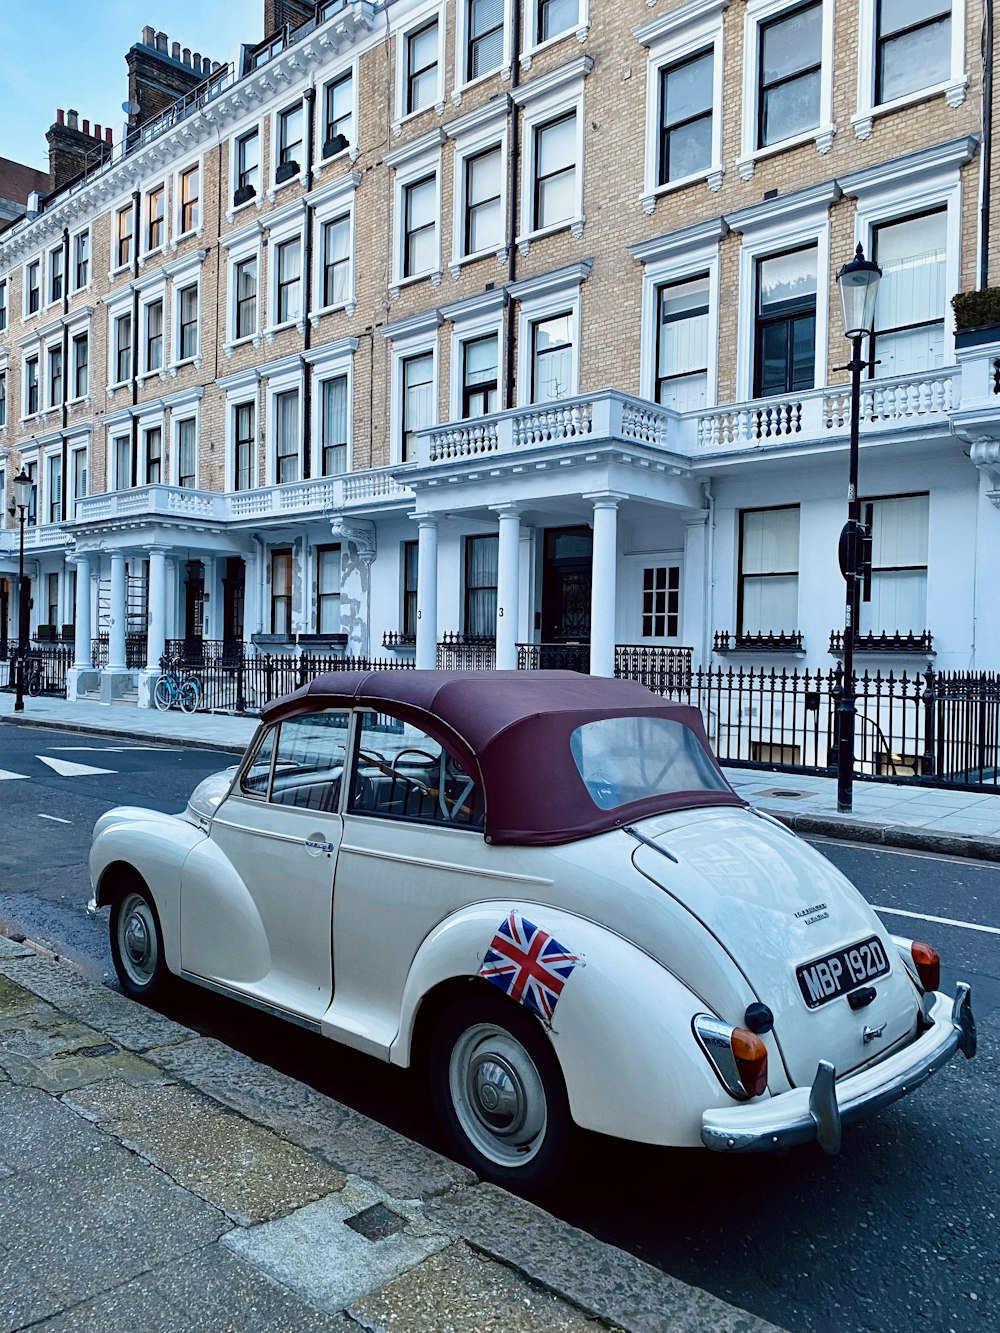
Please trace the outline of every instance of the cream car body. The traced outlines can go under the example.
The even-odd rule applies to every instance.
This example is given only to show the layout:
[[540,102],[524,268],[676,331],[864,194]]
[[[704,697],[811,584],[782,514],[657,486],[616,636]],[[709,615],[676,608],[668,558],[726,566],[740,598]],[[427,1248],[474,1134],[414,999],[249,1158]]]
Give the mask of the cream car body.
[[[149,893],[168,971],[285,1017],[373,1056],[404,1066],[426,1059],[442,1015],[471,995],[488,995],[489,1013],[532,1010],[530,1021],[556,1061],[571,1119],[584,1128],[652,1144],[755,1150],[814,1139],[835,1150],[841,1124],[912,1089],[960,1048],[972,1055],[975,1034],[966,987],[952,1000],[924,989],[905,942],[892,939],[866,901],[829,862],[774,821],[743,806],[706,754],[696,760],[706,790],[678,798],[613,802],[612,777],[587,773],[577,740],[574,769],[553,738],[533,758],[559,786],[563,824],[577,808],[588,829],[550,828],[523,791],[499,789],[509,773],[511,734],[536,722],[545,700],[571,738],[602,712],[592,686],[575,702],[575,681],[552,672],[525,677],[383,672],[374,677],[329,677],[270,710],[240,769],[202,782],[182,817],[123,807],[98,821],[90,861],[97,906],[111,905],[139,881]],[[549,969],[540,1002],[497,975],[493,946],[504,924],[569,962]],[[493,1124],[482,1104],[522,1078],[526,1114],[532,1076],[501,1043],[468,1074],[473,1115]],[[613,717],[698,729],[697,717],[624,682],[603,682]],[[733,1079],[732,1052],[713,1045],[713,1025],[728,1032],[752,1025],[766,1055],[766,1088],[753,1095]],[[494,731],[480,717],[478,742],[461,720],[491,683],[514,691],[513,715]],[[523,1143],[491,1164],[487,1135],[484,1173],[509,1181],[535,1156]],[[865,975],[824,994],[859,945],[868,948]],[[477,821],[480,786],[486,792],[486,833]],[[141,947],[145,917],[132,922]],[[530,827],[510,830],[519,812]]]

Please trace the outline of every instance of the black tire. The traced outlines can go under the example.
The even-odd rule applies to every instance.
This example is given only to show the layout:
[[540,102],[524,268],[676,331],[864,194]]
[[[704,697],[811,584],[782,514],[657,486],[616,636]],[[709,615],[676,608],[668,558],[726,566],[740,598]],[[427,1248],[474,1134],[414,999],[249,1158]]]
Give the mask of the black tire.
[[155,905],[147,887],[139,876],[135,874],[115,894],[110,913],[110,946],[115,969],[123,992],[131,998],[144,1001],[162,997],[169,988],[170,976],[164,957],[162,933]]
[[42,693],[43,681],[43,676],[39,671],[28,675],[27,686],[27,692],[30,697],[35,698],[39,697]]
[[485,1179],[520,1192],[536,1193],[548,1187],[564,1168],[572,1127],[564,1081],[556,1055],[538,1019],[510,1000],[479,989],[455,1002],[441,1018],[431,1040],[429,1071],[432,1099],[443,1130],[456,1157]]

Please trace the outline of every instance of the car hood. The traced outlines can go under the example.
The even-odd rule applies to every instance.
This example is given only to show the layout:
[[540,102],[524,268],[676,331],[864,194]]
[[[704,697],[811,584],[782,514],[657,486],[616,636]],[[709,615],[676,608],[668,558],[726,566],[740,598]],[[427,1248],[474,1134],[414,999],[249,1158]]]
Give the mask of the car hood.
[[[720,810],[644,821],[640,832],[655,845],[640,844],[632,856],[636,869],[682,903],[712,933],[741,970],[757,996],[775,1015],[774,1033],[793,1083],[812,1083],[819,1058],[831,1059],[840,1075],[882,1054],[914,1032],[918,1015],[918,994],[882,923],[856,888],[818,851],[775,822],[748,811]],[[890,963],[890,973],[875,982],[876,998],[868,1007],[853,1012],[844,995],[810,1010],[800,992],[795,969],[845,946],[854,945],[873,936],[879,937]],[[882,1037],[865,1044],[864,1027],[877,1027],[886,1022]]]

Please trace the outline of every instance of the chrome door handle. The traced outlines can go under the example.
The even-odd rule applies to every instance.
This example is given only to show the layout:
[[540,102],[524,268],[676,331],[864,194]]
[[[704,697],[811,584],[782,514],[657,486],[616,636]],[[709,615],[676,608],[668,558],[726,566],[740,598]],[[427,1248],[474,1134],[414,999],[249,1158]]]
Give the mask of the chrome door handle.
[[317,855],[323,853],[332,853],[335,849],[335,844],[321,839],[311,838],[304,839],[304,846],[307,852],[313,855]]

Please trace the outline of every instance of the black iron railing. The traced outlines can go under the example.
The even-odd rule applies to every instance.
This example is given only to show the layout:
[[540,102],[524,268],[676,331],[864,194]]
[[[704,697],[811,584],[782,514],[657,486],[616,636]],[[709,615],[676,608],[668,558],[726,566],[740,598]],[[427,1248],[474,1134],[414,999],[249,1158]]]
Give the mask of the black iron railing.
[[309,654],[263,654],[247,651],[243,656],[227,660],[221,656],[195,665],[165,654],[161,660],[161,669],[175,668],[182,676],[196,679],[200,688],[199,711],[255,713],[270,700],[290,693],[322,674],[385,669],[412,669],[412,663],[393,660]]
[[[66,695],[67,673],[73,664],[74,648],[58,644],[33,642],[28,648],[24,658],[24,688],[26,693],[39,693],[47,695]],[[0,690],[11,691],[16,690],[16,672],[18,656],[18,645],[9,645],[5,658],[0,661]]]
[[192,637],[185,639],[167,639],[165,643],[165,656],[182,666],[189,667],[203,666],[207,663],[221,662],[230,665],[235,665],[244,657],[245,649],[243,641],[210,640]]
[[463,635],[459,633],[446,632],[436,646],[436,665],[438,669],[457,670],[494,670],[496,666],[496,646],[495,639],[489,636]]
[[[924,656],[933,653],[933,635],[927,630],[917,633],[911,632],[903,633],[872,632],[855,638],[854,651],[860,653],[898,653]],[[829,651],[830,655],[840,655],[843,651],[844,636],[842,631],[832,631],[830,636]]]
[[804,652],[803,637],[801,631],[777,632],[760,632],[753,634],[733,634],[728,631],[715,631],[712,651],[722,655],[732,652]]
[[679,646],[673,647],[617,644],[615,650],[615,674],[618,678],[634,680],[661,694],[669,691],[689,688],[692,668],[692,648]]
[[[128,633],[125,638],[125,667],[130,670],[142,670],[147,664],[147,637],[145,633]],[[105,632],[91,641],[91,664],[93,669],[105,669],[109,662],[109,637]]]
[[414,647],[416,640],[415,634],[408,634],[401,631],[387,631],[383,633],[382,647],[389,649],[393,649]]
[[590,643],[518,643],[517,648],[517,664],[519,670],[568,670],[587,674],[590,670]]

